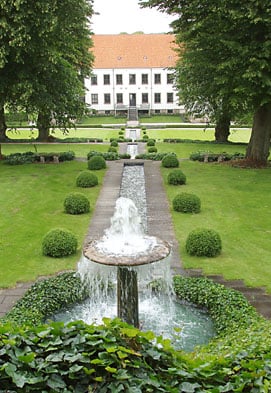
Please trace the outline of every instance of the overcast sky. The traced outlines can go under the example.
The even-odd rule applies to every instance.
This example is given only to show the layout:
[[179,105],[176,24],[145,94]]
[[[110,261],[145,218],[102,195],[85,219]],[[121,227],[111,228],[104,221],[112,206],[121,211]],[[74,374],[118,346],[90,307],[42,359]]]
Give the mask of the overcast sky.
[[173,18],[163,13],[159,12],[155,9],[139,9],[138,0],[94,0],[94,11],[100,14],[98,15],[94,15],[92,19],[92,31],[96,34],[118,34],[122,32],[130,33],[130,34],[138,31],[142,31],[147,34],[150,33],[166,33],[171,31],[169,24],[173,19]]

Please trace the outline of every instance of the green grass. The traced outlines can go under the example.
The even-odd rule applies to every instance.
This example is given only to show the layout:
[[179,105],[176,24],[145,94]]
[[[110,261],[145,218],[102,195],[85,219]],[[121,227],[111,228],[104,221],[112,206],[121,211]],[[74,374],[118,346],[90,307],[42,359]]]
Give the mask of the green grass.
[[61,152],[74,151],[76,157],[81,157],[86,158],[89,151],[94,150],[104,152],[108,151],[109,143],[105,144],[86,144],[64,143],[54,144],[50,143],[46,144],[32,144],[34,143],[24,144],[17,143],[15,144],[8,143],[6,144],[2,144],[2,154],[7,155],[14,153],[20,152],[21,153],[30,151],[35,152],[37,148],[38,154],[43,152],[47,153],[52,152]]
[[[0,287],[8,287],[13,286],[19,281],[29,281],[34,280],[40,275],[49,275],[59,271],[76,268],[76,264],[80,257],[82,249],[79,249],[76,255],[65,258],[54,259],[42,255],[41,244],[43,236],[52,228],[61,227],[72,231],[76,236],[81,247],[88,228],[100,187],[104,171],[95,171],[99,179],[99,186],[89,189],[77,188],[75,184],[76,177],[81,171],[86,169],[86,162],[71,161],[56,165],[50,164],[29,164],[18,166],[10,166],[0,163],[0,179],[1,183],[0,204],[1,208],[0,231],[1,235],[0,242]],[[83,193],[89,198],[92,209],[89,214],[72,216],[64,213],[63,203],[66,195],[75,190]]]
[[[61,130],[57,129],[51,134],[54,136],[61,139],[70,138],[96,138],[103,139],[106,143],[111,137],[117,138],[119,133],[120,129],[93,128],[78,128],[76,129],[70,129],[68,133],[64,134]],[[7,136],[11,139],[15,140],[24,139],[32,139],[30,138],[36,139],[38,136],[38,132],[36,129],[32,131],[29,129],[20,129],[7,132]]]
[[[187,129],[183,128],[176,129],[172,128],[165,129],[148,129],[147,134],[149,138],[153,138],[160,141],[167,138],[176,139],[198,140],[201,141],[215,141],[214,132],[214,128],[206,128],[208,129],[200,128],[202,129],[197,128],[193,129],[192,127]],[[231,132],[229,138],[229,142],[242,142],[247,143],[249,140],[251,132],[251,129],[245,128],[231,128]]]
[[[271,169],[257,170],[234,168],[226,164],[207,164],[185,160],[181,162],[180,166],[187,178],[187,184],[183,186],[166,186],[167,193],[171,208],[176,235],[180,245],[180,254],[185,268],[202,268],[206,274],[222,274],[228,279],[243,279],[248,286],[264,286],[271,293],[271,266],[270,262],[271,252],[270,242],[271,222],[270,207],[271,203],[270,182]],[[222,254],[216,258],[194,257],[189,256],[185,250],[185,242],[188,235],[194,228],[209,228],[217,231],[221,235],[223,247]],[[195,193],[201,199],[202,211],[198,214],[185,214],[174,212],[172,208],[172,201],[175,195],[181,192]],[[170,169],[162,168],[162,172],[165,182]]]
[[[206,141],[214,141],[214,129],[212,128],[204,129],[194,128],[166,128],[164,129],[148,129],[147,133],[149,137],[161,141],[166,138],[174,138]],[[62,131],[57,129],[55,130],[53,135],[58,138],[63,139],[68,137],[71,138],[99,138],[105,141],[109,141],[111,137],[117,138],[120,129],[92,128],[78,128],[76,129],[70,129],[68,134],[64,135]],[[229,141],[234,142],[242,142],[246,143],[249,141],[251,130],[247,128],[237,129],[239,128],[232,128]],[[8,137],[15,140],[37,138],[38,134],[38,130],[31,131],[28,129],[20,129],[8,132]]]
[[[227,164],[207,164],[189,161],[189,155],[197,150],[205,151],[234,153],[245,151],[246,145],[191,143],[156,143],[159,152],[176,152],[181,161],[181,168],[187,177],[187,184],[183,186],[165,186],[170,204],[176,193],[184,191],[194,193],[201,198],[202,206],[201,213],[194,215],[172,212],[176,234],[180,244],[180,254],[185,267],[201,268],[208,274],[223,274],[226,278],[244,279],[247,285],[256,286],[265,286],[271,294],[270,235],[271,222],[270,207],[271,203],[270,184],[271,169],[244,169],[234,168]],[[79,172],[86,169],[86,162],[73,161],[54,165],[39,164],[18,166],[8,166],[0,162],[0,179],[1,183],[0,204],[1,208],[0,231],[0,287],[14,286],[17,281],[26,281],[35,280],[37,276],[52,274],[59,271],[76,267],[81,251],[74,256],[57,260],[42,256],[41,251],[41,239],[49,229],[59,226],[72,230],[82,244],[89,225],[91,214],[80,216],[70,216],[63,213],[63,200],[67,193],[76,190],[75,179]],[[185,250],[185,241],[190,231],[198,227],[207,227],[218,231],[223,241],[223,253],[216,258],[200,258],[188,256]],[[90,150],[108,151],[108,144],[65,144],[36,144],[39,152],[56,152],[72,150],[79,157],[85,157]],[[34,144],[3,144],[2,149],[4,154],[34,150]],[[91,206],[94,206],[100,188],[82,190],[90,198]],[[165,180],[171,169],[161,169]],[[98,176],[102,178],[103,172],[97,171]]]
[[189,158],[191,153],[200,151],[218,153],[226,152],[229,153],[234,153],[236,152],[245,153],[246,147],[245,145],[225,144],[188,143],[165,143],[157,142],[156,147],[158,148],[158,152],[165,152],[167,153],[172,152],[176,152],[179,158]]

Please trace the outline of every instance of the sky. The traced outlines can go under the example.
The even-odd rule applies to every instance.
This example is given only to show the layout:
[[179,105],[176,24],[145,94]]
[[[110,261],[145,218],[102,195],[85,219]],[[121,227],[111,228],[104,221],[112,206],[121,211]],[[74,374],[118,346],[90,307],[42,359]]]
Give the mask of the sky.
[[169,25],[173,18],[166,14],[150,8],[144,9],[140,9],[138,2],[138,0],[94,0],[94,11],[100,14],[92,16],[92,25],[91,27],[94,34],[118,34],[122,32],[130,34],[139,31],[141,31],[147,34],[152,33],[166,33],[172,30]]

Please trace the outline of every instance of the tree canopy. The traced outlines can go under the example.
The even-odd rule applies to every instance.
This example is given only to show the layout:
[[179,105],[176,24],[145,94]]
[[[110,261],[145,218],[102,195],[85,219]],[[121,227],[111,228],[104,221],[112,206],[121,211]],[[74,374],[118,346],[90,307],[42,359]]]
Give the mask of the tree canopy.
[[176,15],[176,19],[172,24],[178,42],[185,46],[186,53],[177,66],[181,81],[187,87],[193,86],[190,97],[190,102],[198,97],[197,103],[213,104],[214,100],[226,104],[231,118],[236,114],[241,114],[246,110],[254,113],[254,119],[251,137],[247,151],[248,160],[260,163],[266,163],[269,153],[271,129],[270,116],[271,104],[271,3],[267,0],[249,0],[243,4],[236,0],[167,0],[162,2],[158,0],[150,0],[139,3],[146,7],[154,7],[163,12]]
[[92,45],[90,26],[90,18],[93,13],[92,0],[64,0],[60,2],[56,0],[22,1],[11,0],[1,2],[0,8],[2,16],[1,21],[0,37],[3,44],[0,53],[0,91],[1,95],[0,104],[0,137],[4,138],[5,134],[4,113],[3,109],[6,104],[26,109],[27,113],[36,112],[49,119],[53,117],[59,125],[64,125],[66,120],[81,114],[83,110],[84,77],[90,74],[93,58],[90,49]]

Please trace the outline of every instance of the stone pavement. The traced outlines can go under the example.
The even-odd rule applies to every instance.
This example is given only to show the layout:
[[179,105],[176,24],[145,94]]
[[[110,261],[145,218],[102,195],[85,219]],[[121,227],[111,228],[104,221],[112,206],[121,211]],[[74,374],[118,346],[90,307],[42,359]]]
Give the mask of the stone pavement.
[[[179,246],[175,236],[173,225],[170,213],[170,208],[165,191],[160,170],[161,163],[153,161],[144,161],[145,182],[147,202],[148,235],[156,236],[168,242],[172,247],[171,266],[173,274],[182,274],[188,276],[203,276],[201,269],[182,269],[179,253]],[[108,169],[105,175],[99,197],[97,201],[85,240],[85,244],[93,238],[100,237],[110,225],[110,219],[114,213],[115,203],[119,196],[124,160],[107,162]],[[245,286],[242,280],[225,280],[222,276],[218,275],[216,276],[210,276],[213,280],[227,286],[238,290],[244,294],[251,303],[256,307],[259,312],[267,318],[271,318],[271,296],[266,294],[263,288],[249,288]],[[0,317],[3,316],[26,291],[33,283],[19,283],[15,288],[4,289],[0,290]],[[143,152],[144,144],[138,144],[139,153]],[[121,147],[122,152],[126,151],[126,144],[122,144]],[[135,160],[135,164],[140,162]]]

